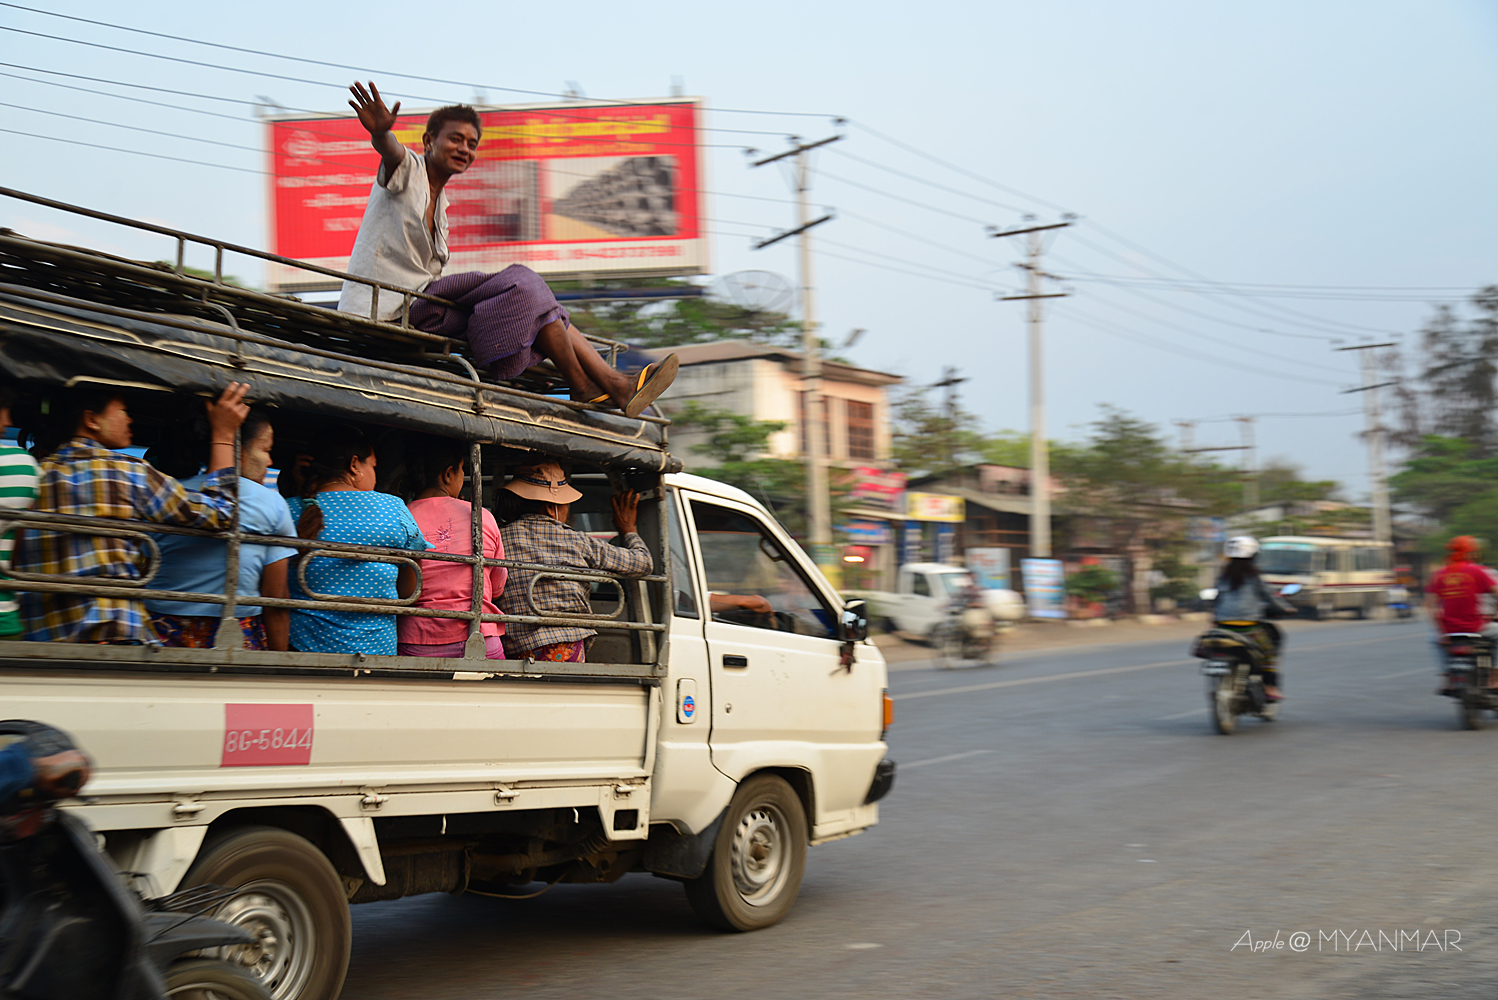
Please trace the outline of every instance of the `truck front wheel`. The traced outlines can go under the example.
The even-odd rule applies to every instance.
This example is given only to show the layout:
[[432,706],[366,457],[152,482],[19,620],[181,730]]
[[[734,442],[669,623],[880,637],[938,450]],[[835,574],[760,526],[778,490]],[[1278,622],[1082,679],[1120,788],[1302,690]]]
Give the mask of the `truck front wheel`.
[[210,915],[249,930],[258,940],[252,945],[215,949],[213,955],[240,966],[257,978],[274,1000],[334,1000],[340,992],[347,970],[351,945],[351,918],[343,888],[335,869],[319,849],[304,838],[276,827],[256,826],[233,829],[208,841],[181,884],[183,888],[210,883],[239,890]]
[[803,876],[808,842],[807,819],[799,797],[783,778],[766,774],[753,777],[739,787],[728,808],[703,875],[684,884],[689,902],[699,918],[726,931],[750,931],[770,926],[781,920],[793,905]]

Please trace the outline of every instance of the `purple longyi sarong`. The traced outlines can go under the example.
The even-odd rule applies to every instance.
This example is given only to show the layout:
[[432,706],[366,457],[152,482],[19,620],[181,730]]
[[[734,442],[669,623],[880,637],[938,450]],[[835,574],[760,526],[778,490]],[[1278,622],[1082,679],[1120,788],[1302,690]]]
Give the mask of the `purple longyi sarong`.
[[554,320],[570,321],[570,313],[558,303],[547,283],[535,272],[522,264],[514,264],[497,273],[469,272],[445,276],[428,285],[425,292],[455,302],[456,310],[421,300],[412,301],[411,323],[422,331],[456,339],[467,339],[477,366],[487,367],[494,378],[513,378],[544,358],[532,346],[539,331]]

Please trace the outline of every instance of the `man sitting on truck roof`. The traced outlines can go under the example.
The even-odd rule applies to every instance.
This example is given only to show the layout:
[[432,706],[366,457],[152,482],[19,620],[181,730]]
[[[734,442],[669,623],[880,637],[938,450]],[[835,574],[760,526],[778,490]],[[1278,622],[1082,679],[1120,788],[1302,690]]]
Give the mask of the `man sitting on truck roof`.
[[[235,502],[234,439],[250,408],[243,401],[249,385],[231,382],[216,401],[205,403],[211,430],[209,468],[216,470],[195,493],[142,460],[118,451],[132,444],[131,419],[123,397],[111,389],[75,389],[68,398],[51,404],[61,444],[42,463],[37,511],[104,518],[133,519],[219,530],[230,526]],[[21,597],[27,640],[109,643],[143,643],[151,637],[141,600],[81,594],[28,592]],[[75,578],[80,585],[94,578],[139,579],[140,544],[127,538],[29,529],[17,547],[16,569]],[[56,441],[40,443],[43,450]]]
[[[469,168],[476,159],[483,127],[477,112],[468,105],[443,106],[430,114],[423,136],[424,156],[407,148],[392,134],[401,102],[388,109],[373,82],[352,85],[350,102],[381,160],[348,264],[349,274],[457,301],[457,311],[419,299],[411,307],[411,320],[419,329],[468,340],[476,361],[496,379],[514,378],[544,358],[550,359],[572,387],[574,399],[619,406],[628,417],[636,417],[673,382],[679,363],[674,353],[629,378],[611,367],[574,326],[543,279],[525,265],[515,264],[494,275],[472,272],[440,277],[449,257],[446,182]],[[373,286],[346,280],[340,298],[338,310],[369,317],[374,296]],[[402,296],[387,291],[380,295],[376,319],[395,319],[403,308]]]

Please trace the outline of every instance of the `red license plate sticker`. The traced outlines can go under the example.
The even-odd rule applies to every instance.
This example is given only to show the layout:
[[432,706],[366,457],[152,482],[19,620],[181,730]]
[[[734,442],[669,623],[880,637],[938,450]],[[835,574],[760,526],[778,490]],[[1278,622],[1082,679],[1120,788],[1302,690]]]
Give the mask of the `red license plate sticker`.
[[312,704],[225,704],[225,730],[220,767],[310,765],[314,733],[314,709]]

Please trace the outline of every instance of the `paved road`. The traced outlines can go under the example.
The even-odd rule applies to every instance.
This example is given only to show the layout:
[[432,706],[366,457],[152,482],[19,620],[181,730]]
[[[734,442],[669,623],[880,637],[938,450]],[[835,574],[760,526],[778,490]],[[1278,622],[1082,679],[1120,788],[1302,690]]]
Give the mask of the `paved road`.
[[[613,998],[986,997],[1482,997],[1498,993],[1498,865],[1494,861],[1492,776],[1498,732],[1458,732],[1451,703],[1436,697],[1423,624],[1370,622],[1291,625],[1286,712],[1273,725],[1247,719],[1232,738],[1211,734],[1201,682],[1178,640],[1019,655],[994,668],[956,672],[913,669],[891,675],[898,713],[890,744],[902,771],[877,829],[813,850],[798,906],[781,926],[751,935],[721,935],[698,927],[677,884],[638,874],[606,887],[566,887],[524,904],[434,895],[356,908],[354,958],[346,998],[608,997]],[[1254,953],[1244,934],[1284,942],[1278,950]]]

